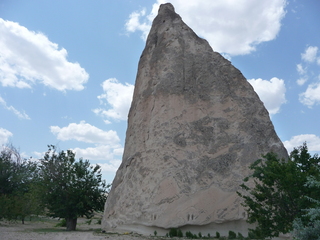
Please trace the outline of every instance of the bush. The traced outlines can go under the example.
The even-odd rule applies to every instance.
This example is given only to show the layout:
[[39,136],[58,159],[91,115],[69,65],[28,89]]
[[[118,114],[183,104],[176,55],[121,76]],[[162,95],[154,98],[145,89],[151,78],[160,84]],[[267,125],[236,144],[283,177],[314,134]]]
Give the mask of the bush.
[[60,222],[56,224],[55,227],[66,227],[66,219],[61,219],[61,221],[58,221]]
[[189,231],[186,232],[186,237],[189,238],[193,239],[191,238],[193,238],[193,234]]
[[178,237],[183,237],[183,233],[182,233],[181,229],[178,229],[177,234]]
[[231,239],[236,239],[237,236],[235,232],[231,231],[229,231],[229,233],[228,238]]
[[169,231],[169,237],[176,237],[178,232],[176,228],[171,228]]
[[216,238],[220,238],[220,233],[218,232],[216,232]]
[[157,231],[155,230],[154,232],[154,236],[157,236]]
[[238,234],[238,239],[240,239],[240,240],[244,239],[244,237],[239,231]]

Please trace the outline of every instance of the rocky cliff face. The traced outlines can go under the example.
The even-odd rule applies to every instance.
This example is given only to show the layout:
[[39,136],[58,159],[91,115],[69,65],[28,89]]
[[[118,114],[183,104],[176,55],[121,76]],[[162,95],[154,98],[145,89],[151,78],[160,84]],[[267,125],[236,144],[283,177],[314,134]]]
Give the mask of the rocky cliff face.
[[117,172],[106,204],[102,228],[110,231],[133,230],[150,234],[156,229],[164,229],[172,227],[180,227],[188,229],[212,229],[201,232],[215,232],[214,226],[224,227],[228,230],[242,230],[246,228],[245,219],[245,212],[240,205],[241,201],[236,193],[242,181],[249,173],[248,166],[267,152],[273,151],[282,157],[288,156],[286,150],[276,134],[268,113],[260,99],[240,71],[218,53],[213,51],[206,40],[200,38],[184,23],[171,4],[160,5],[159,14],[154,20],[143,52],[139,64],[132,104],[129,114],[124,153],[122,163]]

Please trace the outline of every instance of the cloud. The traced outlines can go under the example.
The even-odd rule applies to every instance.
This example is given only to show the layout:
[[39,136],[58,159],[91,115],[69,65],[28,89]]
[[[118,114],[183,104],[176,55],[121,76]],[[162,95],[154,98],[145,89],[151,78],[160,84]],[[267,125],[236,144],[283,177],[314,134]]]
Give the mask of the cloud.
[[265,80],[260,79],[262,78],[256,79],[251,79],[247,81],[252,85],[254,89],[257,93],[267,109],[271,115],[278,113],[282,104],[286,103],[286,100],[285,95],[286,89],[284,81],[275,77],[270,80],[271,81]]
[[120,144],[116,145],[112,145],[114,146],[108,145],[98,145],[94,147],[82,148],[74,148],[72,149],[76,154],[77,157],[92,160],[99,160],[112,161],[116,158],[120,158],[122,157],[123,149]]
[[308,84],[307,90],[299,95],[299,99],[301,103],[302,103],[310,108],[314,105],[320,104],[320,82],[316,82],[318,83],[313,83],[309,85]]
[[300,78],[297,80],[297,84],[301,86],[307,81],[307,78],[302,78],[304,77]]
[[[306,48],[305,52],[301,54],[301,59],[305,62],[306,68],[305,66],[304,68],[302,64],[297,64],[297,70],[300,76],[302,77],[297,80],[298,85],[302,85],[309,79],[314,79],[315,77],[315,73],[316,69],[312,63],[316,63],[320,65],[320,57],[317,57],[318,47],[316,46],[310,46]],[[299,94],[299,101],[303,104],[310,108],[320,103],[320,74],[315,81],[309,84],[305,92]]]
[[58,140],[65,141],[70,140],[74,140],[82,142],[89,143],[104,144],[113,146],[118,145],[120,140],[116,132],[112,130],[104,131],[83,121],[82,120],[79,124],[75,123],[71,123],[66,127],[51,126],[50,129],[52,133],[56,135]]
[[59,49],[58,44],[52,42],[42,33],[38,33],[31,31],[15,22],[7,21],[0,18],[0,82],[3,86],[7,86],[21,88],[30,88],[38,82],[60,91],[71,90],[82,90],[89,77],[88,73],[77,63],[72,63],[67,60],[67,52],[65,48]]
[[[71,149],[76,155],[77,159],[81,158],[89,160],[92,166],[97,164],[101,166],[101,172],[103,176],[107,183],[111,183],[114,177],[116,172],[120,165],[123,152],[123,147],[119,146],[119,148],[112,148],[108,146],[104,146],[100,145],[100,146],[85,148],[75,148]],[[35,161],[38,159],[42,159],[46,152],[33,152],[34,157],[30,159]],[[26,156],[27,159],[30,156]]]
[[[137,11],[130,14],[129,19],[126,23],[125,26],[128,32],[142,31],[142,38],[144,41],[147,37],[148,33],[150,29],[150,22],[153,20],[148,20],[148,24],[147,22],[140,23],[140,18],[144,17],[146,14],[146,10],[145,8],[140,11]],[[149,17],[150,19],[151,15],[149,15]]]
[[[112,130],[108,131],[104,131],[83,121],[82,120],[79,124],[73,123],[70,124],[66,127],[61,128],[56,126],[51,126],[50,129],[53,134],[57,135],[57,139],[64,141],[71,140],[75,140],[81,142],[90,143],[94,145],[92,147],[82,148],[77,147],[72,149],[69,149],[76,153],[76,158],[81,158],[96,162],[100,165],[102,169],[102,173],[109,183],[111,182],[114,176],[116,171],[121,163],[121,159],[124,149],[116,132]],[[41,155],[41,153],[35,153],[37,156]]]
[[283,142],[286,149],[290,152],[295,148],[299,147],[300,146],[305,142],[307,143],[308,149],[310,151],[314,151],[319,152],[320,150],[320,137],[317,136],[313,134],[302,134],[300,135],[294,136],[289,140]]
[[[285,15],[286,0],[255,1],[249,0],[233,1],[233,2],[222,0],[209,1],[205,0],[192,0],[188,1],[182,0],[172,0],[171,2],[174,6],[176,11],[182,18],[198,35],[207,39],[214,50],[224,54],[235,55],[248,54],[255,50],[258,44],[275,39],[281,27],[281,21]],[[131,14],[125,25],[128,32],[142,31],[142,39],[145,39],[150,29],[152,21],[156,15],[160,4],[167,2],[166,0],[158,0],[153,5],[151,13],[147,15],[144,9]]]
[[12,106],[8,106],[5,100],[0,96],[0,104],[6,109],[12,112],[17,116],[22,119],[25,119],[30,120],[30,118],[25,112],[21,112],[16,109]]
[[300,75],[302,75],[306,73],[306,69],[304,68],[303,68],[302,64],[297,64],[297,70]]
[[[114,78],[110,78],[102,83],[102,86],[104,93],[98,96],[99,101],[100,99],[100,104],[112,107],[108,109],[100,108],[94,109],[93,112],[108,119],[121,120],[127,120],[128,113],[131,103],[134,89],[134,85],[128,84],[129,83],[123,84],[118,82],[118,80]],[[106,123],[110,123],[110,121],[106,120]]]
[[0,146],[7,144],[9,140],[9,138],[13,136],[13,134],[9,131],[5,129],[0,127]]
[[315,62],[318,49],[318,47],[314,46],[309,46],[305,51],[305,53],[302,53],[301,56],[302,60],[306,61],[307,62],[311,62],[309,63]]
[[107,184],[111,183],[115,176],[115,174],[121,163],[121,160],[111,160],[113,161],[109,161],[109,163],[96,163],[101,166],[101,172],[105,179]]

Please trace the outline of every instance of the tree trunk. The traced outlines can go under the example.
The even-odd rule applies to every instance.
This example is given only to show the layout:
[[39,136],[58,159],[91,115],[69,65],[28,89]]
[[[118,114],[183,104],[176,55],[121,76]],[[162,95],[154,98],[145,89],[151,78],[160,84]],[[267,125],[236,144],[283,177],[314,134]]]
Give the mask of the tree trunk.
[[75,231],[76,229],[77,222],[77,218],[66,218],[66,230],[69,231]]

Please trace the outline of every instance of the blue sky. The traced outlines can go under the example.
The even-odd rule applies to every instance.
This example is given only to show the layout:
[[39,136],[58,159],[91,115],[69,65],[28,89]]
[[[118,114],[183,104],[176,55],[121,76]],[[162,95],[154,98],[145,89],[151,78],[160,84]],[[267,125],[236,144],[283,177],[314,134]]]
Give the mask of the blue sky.
[[[48,144],[55,144],[62,150],[73,149],[79,157],[85,158],[102,166],[104,178],[110,183],[120,163],[124,145],[127,115],[132,97],[139,58],[142,52],[151,23],[157,12],[161,0],[146,1],[138,0],[97,1],[71,0],[58,1],[54,0],[0,0],[0,145],[12,144],[19,149],[24,157],[42,158]],[[276,0],[261,1],[255,0],[200,0],[196,1],[172,0],[171,2],[184,21],[200,36],[208,40],[213,49],[221,53],[237,67],[253,86],[268,110],[277,132],[289,151],[306,141],[311,152],[316,153],[320,152],[320,15],[320,2],[316,0],[298,0],[294,1]]]

